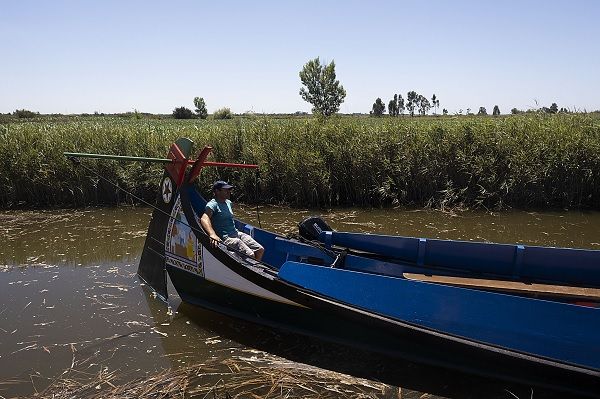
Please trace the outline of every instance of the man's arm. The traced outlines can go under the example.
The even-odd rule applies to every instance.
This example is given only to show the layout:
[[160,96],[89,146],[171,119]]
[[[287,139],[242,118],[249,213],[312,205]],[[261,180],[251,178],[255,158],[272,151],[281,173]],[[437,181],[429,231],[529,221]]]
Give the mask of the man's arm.
[[211,223],[211,219],[213,212],[210,208],[207,208],[201,218],[200,222],[202,226],[211,239],[211,245],[215,246],[222,241],[220,237],[216,234]]

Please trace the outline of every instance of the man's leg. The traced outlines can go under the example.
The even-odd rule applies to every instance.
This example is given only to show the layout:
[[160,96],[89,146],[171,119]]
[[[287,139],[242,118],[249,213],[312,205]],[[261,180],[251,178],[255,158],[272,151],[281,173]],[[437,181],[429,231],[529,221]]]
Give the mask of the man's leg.
[[264,254],[264,247],[261,245],[249,235],[243,232],[239,232],[238,237],[249,249],[253,251],[254,257],[256,260],[260,261]]
[[246,245],[240,238],[230,237],[226,237],[223,242],[228,248],[233,250],[237,252],[245,254],[246,256],[254,258],[256,253]]

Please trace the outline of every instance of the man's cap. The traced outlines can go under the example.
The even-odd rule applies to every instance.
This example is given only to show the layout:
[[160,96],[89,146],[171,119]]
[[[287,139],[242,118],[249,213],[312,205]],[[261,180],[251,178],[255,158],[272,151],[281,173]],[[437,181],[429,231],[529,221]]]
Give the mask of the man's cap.
[[213,185],[213,191],[219,189],[231,189],[235,186],[233,186],[224,181],[220,180],[219,181],[215,181]]

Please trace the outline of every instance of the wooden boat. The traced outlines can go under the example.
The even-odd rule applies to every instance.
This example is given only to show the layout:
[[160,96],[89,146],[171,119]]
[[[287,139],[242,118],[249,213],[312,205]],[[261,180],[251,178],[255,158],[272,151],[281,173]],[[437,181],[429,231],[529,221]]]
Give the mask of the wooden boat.
[[236,220],[237,229],[251,235],[266,248],[262,263],[244,256],[222,245],[213,246],[199,224],[206,202],[194,183],[204,166],[250,166],[206,162],[211,147],[205,147],[194,161],[188,160],[193,144],[187,139],[179,139],[171,147],[137,274],[163,297],[167,296],[167,273],[181,298],[186,302],[253,322],[364,348],[390,356],[471,373],[590,396],[600,396],[600,251],[467,242],[352,233],[334,232],[318,218],[309,219],[301,225],[304,237],[288,238]]

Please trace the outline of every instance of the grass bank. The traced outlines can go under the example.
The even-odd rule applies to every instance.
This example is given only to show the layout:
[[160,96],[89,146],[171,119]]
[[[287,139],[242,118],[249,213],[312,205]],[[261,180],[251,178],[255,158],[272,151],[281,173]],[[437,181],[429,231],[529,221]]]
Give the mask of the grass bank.
[[[211,181],[218,177],[232,181],[237,185],[237,199],[246,202],[285,203],[305,207],[346,205],[369,206],[407,205],[414,206],[488,208],[583,208],[600,209],[600,119],[584,114],[527,114],[501,117],[456,116],[452,117],[398,118],[333,117],[324,123],[313,118],[281,119],[260,116],[226,121],[135,119],[92,117],[54,118],[50,117],[0,124],[0,207],[47,207],[113,204],[129,200],[123,193],[79,168],[75,169],[62,155],[62,151],[89,152],[156,157],[164,157],[171,142],[182,136],[192,138],[199,150],[205,143],[214,146],[214,160],[259,163],[260,171],[210,168],[204,172],[199,183],[207,192]],[[153,201],[161,174],[161,166],[141,163],[83,160],[104,176],[146,200]]]

